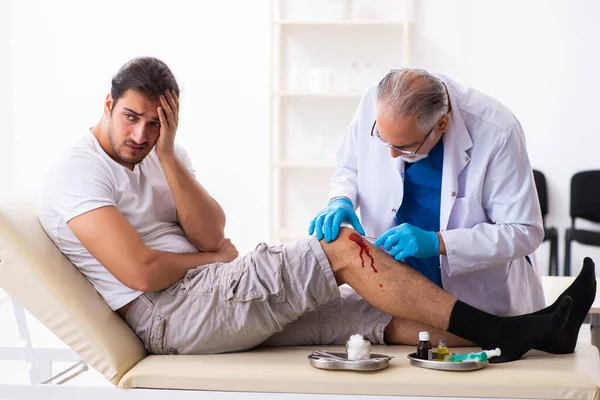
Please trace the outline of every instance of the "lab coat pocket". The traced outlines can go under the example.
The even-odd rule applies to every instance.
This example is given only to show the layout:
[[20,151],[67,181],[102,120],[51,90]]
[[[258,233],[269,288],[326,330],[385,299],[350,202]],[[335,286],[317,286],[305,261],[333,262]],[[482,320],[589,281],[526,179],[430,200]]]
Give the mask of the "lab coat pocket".
[[485,271],[487,276],[485,278],[483,286],[485,297],[489,303],[489,307],[493,312],[493,314],[503,316],[506,314],[510,306],[510,289],[508,283],[512,262],[508,264],[490,265]]
[[484,209],[479,199],[475,196],[468,196],[470,197],[457,198],[455,201],[451,211],[448,223],[448,229],[465,228],[471,228],[480,223],[488,222],[488,220]]

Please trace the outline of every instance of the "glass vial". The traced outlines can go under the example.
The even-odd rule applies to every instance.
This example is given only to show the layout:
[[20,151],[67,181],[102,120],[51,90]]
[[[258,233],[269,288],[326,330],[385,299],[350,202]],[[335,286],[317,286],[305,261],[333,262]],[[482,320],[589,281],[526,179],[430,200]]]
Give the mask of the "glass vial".
[[447,341],[445,339],[441,339],[438,346],[437,353],[437,360],[440,361],[444,361],[444,358],[448,353]]
[[425,331],[419,332],[419,342],[417,346],[417,358],[427,360],[429,359],[430,350],[432,349],[432,345],[429,339],[429,333]]

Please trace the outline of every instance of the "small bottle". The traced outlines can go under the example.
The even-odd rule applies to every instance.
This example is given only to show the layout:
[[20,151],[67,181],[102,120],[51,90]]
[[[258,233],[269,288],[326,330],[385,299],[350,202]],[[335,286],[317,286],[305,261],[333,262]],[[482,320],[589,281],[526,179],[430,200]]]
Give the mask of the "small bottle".
[[362,93],[361,78],[361,72],[360,63],[354,61],[351,65],[349,85],[350,92],[357,93]]
[[444,358],[447,353],[448,355],[448,351],[447,342],[445,339],[441,339],[438,346],[437,353],[437,360],[440,361],[444,361]]
[[294,92],[298,91],[298,80],[299,74],[297,65],[294,63],[292,63],[289,70],[288,77],[288,81],[287,90],[290,92]]
[[417,346],[417,358],[425,360],[429,359],[430,350],[432,349],[432,345],[429,339],[429,333],[425,331],[419,332],[419,342]]

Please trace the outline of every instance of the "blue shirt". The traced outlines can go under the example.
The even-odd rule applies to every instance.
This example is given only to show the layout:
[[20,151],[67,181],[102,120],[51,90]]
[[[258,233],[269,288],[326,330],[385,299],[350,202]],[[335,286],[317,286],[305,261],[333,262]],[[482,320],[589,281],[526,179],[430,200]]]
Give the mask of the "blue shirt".
[[[403,200],[395,218],[397,224],[408,223],[427,231],[439,232],[441,190],[443,159],[443,139],[440,139],[426,158],[413,163],[405,163],[404,186]],[[442,288],[439,255],[427,258],[407,257],[404,261]]]

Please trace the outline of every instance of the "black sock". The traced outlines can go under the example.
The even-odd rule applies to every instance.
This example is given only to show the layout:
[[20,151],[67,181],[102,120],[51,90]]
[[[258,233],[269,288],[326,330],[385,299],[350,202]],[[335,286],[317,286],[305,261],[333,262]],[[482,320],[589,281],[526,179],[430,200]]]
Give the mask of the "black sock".
[[566,296],[552,313],[533,315],[529,314],[511,317],[500,317],[484,312],[458,300],[453,307],[447,331],[470,341],[485,350],[501,349],[501,356],[491,358],[489,363],[499,363],[517,360],[526,352],[563,328],[570,312],[572,304],[570,297]]
[[595,266],[592,258],[586,257],[584,260],[582,269],[575,281],[565,290],[553,304],[535,313],[534,315],[546,314],[554,312],[562,300],[567,296],[571,297],[573,304],[572,310],[566,323],[564,328],[544,341],[539,345],[533,348],[555,354],[567,354],[573,352],[577,342],[579,330],[585,319],[593,303],[596,293],[596,287]]

